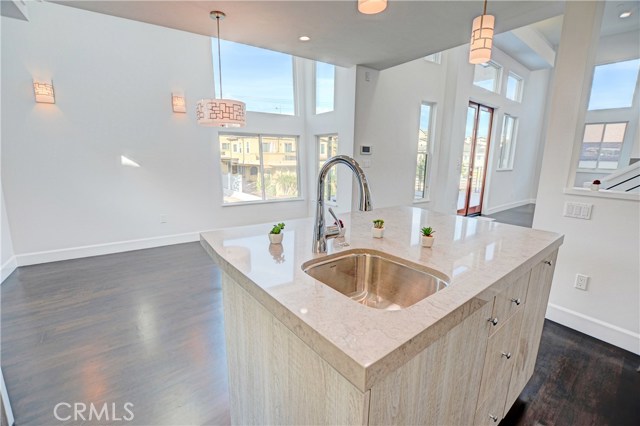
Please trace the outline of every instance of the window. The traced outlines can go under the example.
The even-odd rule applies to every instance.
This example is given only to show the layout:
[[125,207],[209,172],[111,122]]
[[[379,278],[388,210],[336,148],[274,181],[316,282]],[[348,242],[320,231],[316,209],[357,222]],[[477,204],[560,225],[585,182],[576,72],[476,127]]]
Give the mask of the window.
[[492,61],[487,62],[487,63],[475,65],[473,84],[477,86],[496,93],[500,93],[500,82],[502,75],[502,67],[498,64]]
[[502,130],[499,149],[499,155],[498,170],[509,170],[513,169],[514,156],[515,150],[515,138],[517,131],[517,118],[516,118],[505,113],[504,117]]
[[441,64],[441,60],[442,54],[441,52],[436,52],[438,53],[435,53],[425,57],[424,59],[427,61],[432,62],[436,64]]
[[335,66],[333,65],[320,62],[315,62],[315,88],[316,86],[315,98],[316,106],[315,113],[318,114],[334,111],[335,75]]
[[627,126],[627,122],[618,122],[616,123],[590,123],[586,124],[581,149],[578,167],[582,169],[589,169],[612,170],[617,169]]
[[[277,136],[234,134],[219,134],[219,140],[221,151],[221,164],[224,204],[229,204],[273,200],[295,199],[299,197],[298,154],[297,150],[298,138],[294,136]],[[222,151],[222,145],[239,140],[240,146],[244,145],[250,148],[245,152],[229,154]]]
[[632,106],[640,65],[640,59],[636,59],[626,61],[595,66],[588,110],[596,110],[622,108],[627,108]]
[[430,144],[431,140],[432,112],[433,106],[430,104],[421,104],[420,117],[418,136],[418,146],[417,153],[416,174],[414,188],[414,199],[419,200],[426,199],[428,194],[428,176]]
[[[329,158],[338,155],[338,135],[335,134],[331,135],[323,135],[317,137],[318,149],[318,172]],[[337,168],[332,166],[325,180],[325,201],[336,203],[337,201]]]
[[506,95],[507,99],[518,102],[521,102],[522,98],[523,84],[523,79],[510,71],[507,80]]
[[[293,65],[293,59],[290,55],[233,42],[221,40],[221,47],[223,81],[223,97],[240,100],[246,103],[247,111],[291,115],[295,115]],[[213,37],[214,74],[218,71],[217,41]],[[215,75],[216,86],[218,80]]]

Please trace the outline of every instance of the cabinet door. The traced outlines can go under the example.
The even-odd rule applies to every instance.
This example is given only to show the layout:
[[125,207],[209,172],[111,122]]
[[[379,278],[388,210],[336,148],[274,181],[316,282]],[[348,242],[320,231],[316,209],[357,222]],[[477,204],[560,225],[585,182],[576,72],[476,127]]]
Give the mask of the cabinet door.
[[506,322],[510,317],[524,307],[527,296],[527,290],[530,278],[530,272],[528,272],[522,276],[498,294],[495,299],[492,317],[498,320],[497,326],[491,328],[490,334],[494,334],[500,328],[501,324]]
[[514,361],[514,355],[517,349],[523,311],[521,310],[515,314],[489,338],[483,371],[479,397],[474,421],[474,425],[495,424],[502,419]]
[[524,313],[519,340],[518,348],[515,358],[514,368],[507,398],[506,411],[510,408],[518,397],[533,374],[541,337],[557,255],[557,250],[536,266],[532,270],[528,287],[527,301],[524,307]]

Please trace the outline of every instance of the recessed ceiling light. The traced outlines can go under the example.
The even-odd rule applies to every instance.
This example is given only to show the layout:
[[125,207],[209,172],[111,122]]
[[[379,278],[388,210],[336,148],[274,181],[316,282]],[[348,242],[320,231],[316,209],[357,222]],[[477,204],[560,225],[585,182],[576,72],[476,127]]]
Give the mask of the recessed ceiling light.
[[304,42],[309,41],[310,41],[310,37],[306,36],[301,36],[300,35],[299,40]]
[[622,19],[630,17],[632,15],[631,11],[624,11],[619,14],[619,18],[623,18]]

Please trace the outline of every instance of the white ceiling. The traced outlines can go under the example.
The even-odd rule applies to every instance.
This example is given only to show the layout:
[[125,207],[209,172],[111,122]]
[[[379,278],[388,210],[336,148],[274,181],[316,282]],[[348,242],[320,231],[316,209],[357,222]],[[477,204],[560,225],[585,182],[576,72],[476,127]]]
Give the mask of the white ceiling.
[[[58,1],[54,2],[83,9],[205,35],[215,35],[215,23],[208,17],[211,10],[221,10],[228,16],[221,24],[221,38],[344,66],[363,65],[378,69],[384,69],[469,42],[472,18],[482,13],[482,1],[430,1],[420,0],[406,1],[390,0],[385,11],[376,15],[364,15],[357,12],[357,0],[329,1],[320,0],[278,1],[154,1],[147,0],[125,1]],[[496,15],[496,33],[504,32],[552,17],[562,13],[564,1],[493,0],[489,2],[488,13]],[[301,42],[297,39],[302,35],[311,36],[311,42]]]

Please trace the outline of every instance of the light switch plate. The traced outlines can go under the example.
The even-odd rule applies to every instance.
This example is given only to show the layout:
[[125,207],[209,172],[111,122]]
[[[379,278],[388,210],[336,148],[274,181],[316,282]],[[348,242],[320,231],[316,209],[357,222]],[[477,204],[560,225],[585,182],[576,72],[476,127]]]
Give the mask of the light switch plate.
[[568,217],[589,220],[591,219],[592,204],[584,203],[569,202],[565,202],[564,209],[564,216]]

